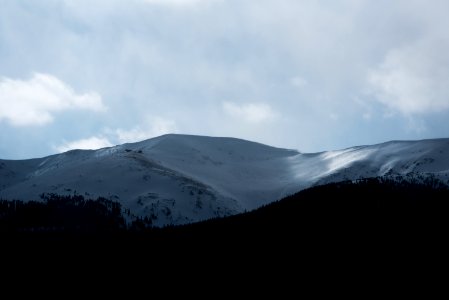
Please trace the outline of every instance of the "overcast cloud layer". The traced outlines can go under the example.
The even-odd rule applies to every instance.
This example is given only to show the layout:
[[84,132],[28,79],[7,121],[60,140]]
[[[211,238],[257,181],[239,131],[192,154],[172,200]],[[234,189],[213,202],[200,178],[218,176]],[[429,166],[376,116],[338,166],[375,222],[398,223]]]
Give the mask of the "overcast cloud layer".
[[445,0],[418,1],[320,0],[54,0],[27,1],[0,0],[0,158],[27,158],[46,155],[76,148],[94,148],[141,140],[166,133],[178,133],[238,137],[305,152],[321,151],[397,139],[412,139],[448,137],[449,123],[449,2]]

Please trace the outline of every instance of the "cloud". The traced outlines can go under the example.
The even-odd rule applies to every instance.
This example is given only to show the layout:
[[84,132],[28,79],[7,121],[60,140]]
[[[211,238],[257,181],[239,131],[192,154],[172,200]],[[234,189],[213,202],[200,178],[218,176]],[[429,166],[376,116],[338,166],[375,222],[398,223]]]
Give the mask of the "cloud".
[[113,130],[108,129],[102,136],[94,136],[69,142],[66,141],[53,149],[59,152],[64,152],[75,149],[96,149],[113,146],[114,144],[133,143],[170,133],[175,133],[178,131],[175,121],[170,120],[159,117],[149,118],[146,126],[137,126],[129,130],[122,129],[120,128]]
[[133,128],[129,130],[117,129],[115,132],[118,142],[123,143],[136,142],[151,138],[165,134],[171,133],[175,133],[178,131],[175,121],[169,120],[159,117],[154,118],[150,119],[149,124],[143,128],[139,126]]
[[14,126],[20,126],[43,125],[52,122],[54,117],[54,113],[68,110],[79,109],[95,111],[104,111],[105,107],[99,94],[92,92],[82,94],[78,94],[69,86],[57,78],[51,75],[39,73],[34,73],[32,77],[28,80],[24,80],[5,78],[0,78],[0,121],[3,119]]
[[390,50],[381,65],[369,72],[369,82],[375,94],[378,101],[386,106],[393,111],[397,111],[405,115],[413,115],[431,113],[449,109],[449,59],[447,55],[449,52],[449,41],[435,38],[424,38],[414,43],[401,47]]
[[[261,1],[177,0],[99,0],[94,2],[86,0],[26,1],[3,0],[0,11],[0,75],[30,86],[34,77],[18,77],[36,70],[42,73],[56,75],[77,96],[93,91],[101,95],[109,113],[81,119],[72,112],[88,112],[59,95],[57,105],[46,105],[27,96],[21,108],[11,109],[22,102],[5,100],[5,79],[0,79],[0,157],[15,158],[19,148],[24,149],[21,158],[51,153],[59,142],[95,136],[105,137],[112,143],[141,140],[156,135],[151,123],[139,122],[149,115],[173,117],[180,132],[205,135],[236,136],[283,147],[299,148],[303,151],[315,151],[394,139],[407,139],[444,136],[449,132],[449,110],[446,106],[448,64],[449,19],[446,15],[449,8],[449,1],[396,1],[338,0],[334,2],[306,0]],[[421,119],[428,129],[424,135],[407,133],[409,114],[411,119]],[[340,117],[337,123],[328,118],[331,111]],[[358,97],[368,106],[354,105],[353,99]],[[50,124],[45,126],[18,128],[8,124],[17,126]],[[385,113],[395,117],[382,118]],[[414,116],[423,111],[426,115]]]
[[217,0],[142,0],[143,2],[151,4],[164,5],[169,5],[174,6],[172,5],[181,6],[185,6],[196,5],[202,3],[202,4],[207,3],[209,3],[215,1],[219,1]]
[[243,120],[250,123],[259,123],[272,120],[276,118],[277,114],[269,105],[264,103],[260,103],[238,104],[230,102],[224,102],[222,105],[225,113],[235,118]]
[[59,152],[65,152],[70,150],[79,149],[83,149],[87,150],[92,149],[96,149],[113,146],[113,145],[107,138],[103,137],[98,137],[94,136],[89,138],[77,140],[70,142],[65,142],[61,145],[54,148]]
[[301,77],[297,76],[293,77],[290,80],[291,85],[292,85],[298,88],[301,88],[307,85],[307,80]]

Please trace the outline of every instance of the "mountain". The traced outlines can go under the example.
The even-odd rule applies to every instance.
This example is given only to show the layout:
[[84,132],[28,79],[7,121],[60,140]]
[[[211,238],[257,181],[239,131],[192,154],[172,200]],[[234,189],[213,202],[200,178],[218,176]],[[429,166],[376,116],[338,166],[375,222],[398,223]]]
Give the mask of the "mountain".
[[38,200],[43,193],[52,193],[62,195],[82,195],[87,198],[103,197],[120,202],[130,220],[136,217],[148,217],[154,225],[183,224],[211,218],[231,215],[256,208],[314,185],[340,181],[381,176],[403,176],[417,178],[435,177],[449,184],[449,139],[440,139],[416,141],[394,141],[376,145],[354,147],[342,150],[317,153],[301,153],[295,150],[281,149],[239,139],[181,135],[166,135],[140,142],[96,150],[75,150],[43,158],[27,160],[0,160],[0,199]]

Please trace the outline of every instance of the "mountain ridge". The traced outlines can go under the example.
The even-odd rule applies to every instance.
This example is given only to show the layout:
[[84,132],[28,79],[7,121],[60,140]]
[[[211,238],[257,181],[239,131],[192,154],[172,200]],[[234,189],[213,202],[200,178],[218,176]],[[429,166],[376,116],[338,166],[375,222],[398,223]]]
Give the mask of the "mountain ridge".
[[302,153],[296,150],[277,148],[240,139],[169,134],[143,141],[94,150],[74,150],[41,158],[26,160],[0,160],[0,199],[37,200],[42,193],[51,193],[63,195],[79,194],[88,197],[101,197],[120,202],[124,209],[131,211],[130,218],[150,217],[154,225],[181,224],[194,222],[214,217],[222,217],[253,209],[318,184],[390,175],[413,176],[434,176],[449,184],[449,139],[431,139],[416,141],[391,141],[379,144],[350,147],[345,149],[312,153]]

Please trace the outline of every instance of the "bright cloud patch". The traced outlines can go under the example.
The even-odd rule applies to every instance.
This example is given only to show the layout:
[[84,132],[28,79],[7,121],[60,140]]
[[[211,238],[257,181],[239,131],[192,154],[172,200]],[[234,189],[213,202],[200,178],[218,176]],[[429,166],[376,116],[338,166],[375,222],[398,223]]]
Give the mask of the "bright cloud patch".
[[297,76],[290,79],[290,83],[294,86],[298,88],[301,88],[307,85],[307,80],[301,77]]
[[182,6],[193,5],[201,3],[205,3],[213,1],[213,0],[142,0],[145,2],[150,4],[167,5],[175,5]]
[[447,54],[449,51],[449,43],[439,39],[425,39],[414,44],[392,50],[387,54],[385,59],[381,65],[376,69],[370,72],[369,81],[375,92],[378,100],[391,109],[407,115],[414,114],[420,114],[439,111],[449,109],[449,60]]
[[146,126],[141,127],[139,126],[135,127],[130,130],[119,129],[113,130],[108,130],[103,136],[94,136],[89,138],[66,142],[59,146],[53,148],[59,152],[64,152],[76,149],[83,149],[87,150],[92,149],[98,149],[113,146],[113,143],[118,144],[138,142],[144,140],[165,134],[178,132],[176,125],[174,121],[158,117],[150,118]]
[[264,103],[260,103],[238,104],[230,102],[223,102],[223,108],[226,113],[234,118],[241,119],[247,122],[254,123],[258,123],[273,120],[277,115],[269,105]]
[[42,125],[52,122],[54,113],[67,110],[76,109],[80,109],[96,111],[104,111],[105,107],[99,94],[92,92],[82,94],[78,94],[69,86],[57,78],[47,74],[35,73],[28,81],[5,78],[0,78],[0,121],[5,120],[14,126],[19,126]]
[[119,142],[121,143],[136,142],[140,141],[165,134],[172,133],[176,133],[178,130],[175,122],[171,120],[164,119],[164,118],[157,117],[150,119],[148,126],[144,127],[137,126],[130,130],[117,129],[116,134]]
[[90,137],[90,138],[78,140],[70,142],[66,142],[55,149],[59,152],[65,152],[70,150],[79,149],[89,150],[90,149],[98,149],[112,146],[111,142],[106,138],[102,137]]

